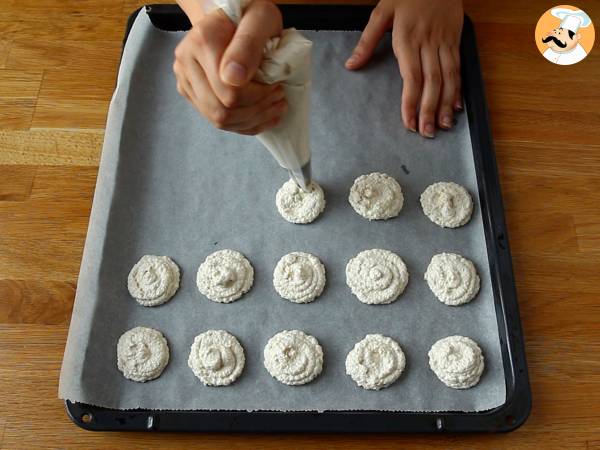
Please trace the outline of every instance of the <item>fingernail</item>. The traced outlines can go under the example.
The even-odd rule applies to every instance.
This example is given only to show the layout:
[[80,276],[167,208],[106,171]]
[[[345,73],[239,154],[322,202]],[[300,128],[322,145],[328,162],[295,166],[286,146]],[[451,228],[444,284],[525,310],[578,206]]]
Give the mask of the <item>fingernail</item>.
[[441,119],[441,123],[443,127],[448,129],[452,127],[452,120],[450,116],[448,115],[444,115]]
[[455,110],[458,111],[462,111],[463,109],[463,107],[461,103],[456,103],[454,106]]
[[240,64],[234,61],[231,61],[225,66],[223,76],[224,81],[230,84],[236,85],[244,82],[246,78],[246,68]]
[[425,137],[432,138],[434,137],[434,132],[435,130],[433,124],[429,123],[424,126],[423,133]]
[[345,66],[350,66],[355,64],[358,59],[358,55],[354,54],[349,58],[348,58],[345,64],[347,65]]
[[416,120],[415,118],[411,118],[408,123],[408,129],[412,132],[416,132]]

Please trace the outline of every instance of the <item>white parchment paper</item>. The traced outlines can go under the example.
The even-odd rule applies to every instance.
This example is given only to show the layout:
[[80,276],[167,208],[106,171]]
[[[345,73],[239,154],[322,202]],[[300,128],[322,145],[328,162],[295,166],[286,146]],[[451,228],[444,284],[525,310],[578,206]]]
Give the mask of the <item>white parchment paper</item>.
[[[173,51],[183,34],[155,30],[143,10],[136,20],[125,49],[107,124],[106,136],[60,382],[60,398],[114,408],[258,410],[344,410],[477,411],[493,408],[505,402],[505,382],[472,154],[466,116],[459,116],[456,128],[429,141],[402,129],[400,118],[401,81],[389,41],[385,41],[371,63],[361,72],[348,72],[342,65],[360,36],[355,32],[303,32],[314,44],[311,132],[314,175],[326,192],[327,209],[313,225],[293,225],[282,220],[275,207],[275,194],[287,175],[255,138],[214,130],[176,91],[172,65]],[[389,305],[373,306],[360,303],[345,284],[345,265],[352,256],[367,248],[386,248],[399,254],[409,267],[410,281],[401,299]],[[262,351],[269,337],[283,329],[300,329],[318,338],[325,352],[324,373],[309,385],[288,387],[271,378],[262,365]],[[367,333],[380,333],[397,339],[407,355],[407,369],[396,383],[382,391],[366,391],[359,387],[344,373],[345,356]],[[204,387],[186,365],[193,337],[208,329],[225,329],[237,336],[246,350],[246,367],[240,379],[230,387]],[[194,282],[197,268],[209,253],[226,247],[244,252],[255,268],[255,287],[241,299],[228,305],[212,303],[198,292]],[[159,379],[143,384],[125,380],[116,367],[116,342],[123,332],[139,324],[162,330],[171,348],[171,361]],[[436,340],[456,333],[474,338],[484,350],[486,369],[477,387],[461,391],[445,387],[428,368],[427,351]],[[452,308],[437,301],[422,278],[432,254],[444,251],[457,252],[474,261],[481,277],[481,292],[469,305]],[[327,285],[323,294],[312,304],[295,304],[279,298],[272,284],[272,272],[279,258],[292,250],[317,254],[327,268]],[[142,308],[127,294],[126,278],[130,269],[143,254],[170,255],[182,270],[181,288],[169,303],[155,308]],[[369,222],[354,212],[347,200],[349,189],[357,175],[381,170],[395,177],[402,186],[406,201],[400,216],[388,221]],[[430,222],[421,211],[418,195],[431,183],[443,180],[457,181],[471,191],[476,205],[471,223],[456,230],[443,229]]]

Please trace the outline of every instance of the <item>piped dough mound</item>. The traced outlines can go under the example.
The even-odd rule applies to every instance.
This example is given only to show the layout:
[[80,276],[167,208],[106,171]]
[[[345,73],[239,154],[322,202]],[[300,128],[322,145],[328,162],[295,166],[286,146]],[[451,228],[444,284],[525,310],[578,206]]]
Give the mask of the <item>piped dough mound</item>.
[[311,302],[322,293],[326,282],[325,267],[317,257],[308,253],[298,252],[292,252],[282,257],[277,264],[274,271],[273,280],[274,286],[281,297],[295,303],[306,303]]
[[245,363],[245,357],[243,348],[235,336],[223,330],[209,330],[197,336],[192,344],[188,360],[188,365],[192,370],[196,377],[200,379],[203,384],[210,386],[227,386],[234,382],[242,373]]
[[136,327],[122,334],[117,343],[117,367],[123,374],[125,378],[139,382],[145,382],[159,377],[169,362],[169,350],[167,341],[160,331],[151,328],[143,327]]
[[377,334],[369,334],[362,340],[355,344],[354,348],[348,354],[345,362],[346,372],[357,384],[357,385],[370,390],[378,390],[388,386],[397,380],[404,370],[406,363],[406,358],[399,344],[391,338]]
[[281,186],[276,195],[276,205],[279,212],[286,221],[297,224],[304,224],[312,222],[319,216],[324,209],[326,204],[323,190],[316,182],[312,182],[310,188],[310,192],[303,191],[294,181],[290,179]]
[[404,199],[400,185],[394,178],[386,174],[376,172],[366,175],[362,175],[355,180],[350,190],[349,201],[356,212],[362,216],[370,220],[377,219],[375,220],[388,219],[397,216],[402,208]]
[[468,191],[463,187],[458,184],[451,182],[439,182],[428,186],[422,194],[420,198],[421,205],[424,213],[430,220],[441,227],[454,228],[459,227],[468,223],[471,217],[473,209],[473,204],[472,199]]
[[164,303],[171,299],[179,287],[180,277],[180,270],[176,263],[167,256],[144,255],[132,268],[128,276],[128,289],[131,296],[140,304],[144,306],[156,306]]
[[476,296],[480,288],[480,279],[473,263],[460,255],[451,253],[442,253],[433,256],[424,276],[431,290],[440,301],[451,306],[458,306],[469,302]]
[[197,274],[197,286],[200,292],[213,301],[221,303],[229,303],[238,299],[244,294],[249,291],[252,286],[254,278],[254,271],[249,261],[240,253],[236,251],[227,249],[215,252],[209,255],[206,259],[199,267]]
[[308,383],[318,376],[322,372],[323,360],[323,351],[316,338],[298,330],[284,330],[273,336],[267,343],[264,349],[264,365],[270,375],[282,383],[288,385],[300,385]]
[[481,350],[477,343],[468,337],[458,336],[450,336],[439,340],[432,346],[428,354],[430,367],[439,379],[447,386],[456,389],[465,389],[474,386],[478,383],[484,368],[484,358]]
[[409,276],[406,265],[400,257],[391,251],[380,249],[363,250],[349,261],[346,267],[346,280],[348,285],[360,301],[367,304],[388,304],[396,300],[404,290],[408,282]]

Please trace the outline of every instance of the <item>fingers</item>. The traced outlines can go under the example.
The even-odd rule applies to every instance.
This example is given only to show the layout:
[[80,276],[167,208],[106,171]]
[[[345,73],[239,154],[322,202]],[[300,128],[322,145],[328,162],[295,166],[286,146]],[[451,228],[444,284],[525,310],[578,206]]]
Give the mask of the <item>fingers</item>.
[[273,37],[281,34],[282,26],[282,19],[278,8],[271,2],[260,0],[253,0],[245,12],[232,39],[223,56],[219,71],[221,80],[225,83],[232,86],[243,86],[253,77],[261,62],[264,48],[268,40]]
[[449,129],[452,127],[454,119],[454,110],[456,105],[456,101],[460,94],[460,75],[453,52],[448,46],[442,46],[439,50],[439,59],[442,78],[442,83],[437,115],[437,122],[440,128]]
[[421,62],[423,74],[423,86],[420,104],[419,117],[419,130],[420,134],[431,139],[435,136],[436,112],[441,88],[441,78],[440,63],[437,48],[429,46],[421,47]]
[[401,113],[404,126],[411,131],[417,131],[417,111],[421,95],[422,85],[421,58],[419,48],[413,44],[407,35],[403,34],[399,27],[395,26],[393,33],[393,44],[394,52],[398,60],[399,68],[403,83],[401,107]]
[[212,90],[222,104],[228,107],[244,106],[253,104],[262,99],[276,88],[276,86],[269,86],[257,83],[249,83],[243,88],[232,86],[223,82],[219,74],[219,69],[222,58],[234,35],[235,27],[222,11],[218,10],[208,15],[194,28],[190,44],[194,47],[185,52],[183,57],[187,56],[196,60],[202,67]]
[[[283,88],[279,86],[263,99],[253,105],[234,108],[228,108],[222,104],[212,90],[205,74],[200,65],[196,63],[195,67],[186,67],[186,77],[178,77],[177,87],[179,92],[190,101],[199,112],[204,116],[217,128],[229,131],[243,132],[247,135],[249,131],[263,130],[263,126],[274,119],[280,119],[287,109],[287,105]],[[176,62],[174,66],[175,73],[181,74],[182,69],[180,63]]]
[[363,32],[359,41],[352,54],[345,63],[346,68],[352,70],[358,69],[367,63],[385,32],[390,27],[392,18],[393,10],[387,10],[380,4],[372,10],[369,21]]

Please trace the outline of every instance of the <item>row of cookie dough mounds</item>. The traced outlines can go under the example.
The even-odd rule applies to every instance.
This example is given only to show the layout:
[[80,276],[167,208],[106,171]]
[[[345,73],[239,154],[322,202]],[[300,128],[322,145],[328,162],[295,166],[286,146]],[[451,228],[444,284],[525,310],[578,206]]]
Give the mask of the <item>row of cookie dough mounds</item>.
[[[323,349],[316,338],[299,330],[284,330],[271,337],[264,348],[264,367],[273,378],[286,385],[293,386],[307,384],[322,374],[324,358]],[[402,374],[406,365],[406,357],[400,345],[394,339],[378,334],[368,334],[351,349],[346,358],[345,365],[346,372],[357,385],[367,390],[379,390],[393,384]],[[236,337],[224,330],[209,330],[195,337],[189,353],[188,365],[196,377],[206,386],[228,386],[237,380],[245,368],[245,354],[242,346]],[[125,378],[138,382],[145,382],[158,378],[168,364],[170,355],[167,340],[160,331],[145,327],[136,327],[124,333],[119,339],[117,345],[117,366]],[[450,336],[439,340],[433,345],[428,353],[430,368],[446,386],[456,389],[466,389],[477,385],[484,369],[484,358],[480,347],[471,338],[460,336]]]
[[[346,281],[352,292],[361,302],[368,304],[388,304],[395,301],[404,291],[408,283],[409,275],[406,265],[400,256],[388,250],[380,249],[371,249],[360,252],[346,264]],[[230,303],[238,299],[252,288],[255,270],[243,254],[233,250],[220,250],[209,255],[199,268],[197,274],[197,286],[200,292],[213,301],[220,303]],[[472,262],[462,256],[451,253],[442,253],[433,256],[424,276],[431,290],[440,301],[452,307],[470,302],[480,290],[480,278]],[[326,281],[325,267],[316,256],[303,252],[293,252],[283,256],[278,262],[273,272],[273,285],[281,297],[295,303],[308,303],[314,301],[323,291]],[[128,278],[128,287],[132,296],[143,306],[155,306],[165,303],[173,296],[179,285],[179,268],[169,257],[146,255],[132,269]]]
[[[354,181],[349,193],[349,202],[357,213],[368,220],[384,220],[398,216],[403,206],[404,198],[400,184],[392,177],[384,173],[376,172],[360,176]],[[470,194],[464,187],[452,182],[437,182],[427,187],[420,197],[421,206],[425,215],[433,222],[441,227],[454,228],[462,226],[469,222],[473,209],[473,203]]]
[[[350,190],[348,201],[357,213],[368,220],[385,220],[398,216],[404,204],[404,197],[401,186],[396,179],[385,173],[375,172],[357,177]],[[469,192],[462,186],[453,182],[437,182],[427,187],[420,197],[420,201],[424,214],[433,222],[441,227],[448,228],[454,228],[462,226],[469,222],[473,211],[473,203]],[[309,192],[305,192],[292,180],[287,180],[276,194],[276,205],[279,212],[286,221],[297,224],[305,224],[313,222],[323,211],[326,203],[324,193],[321,187],[315,181],[311,184]]]

